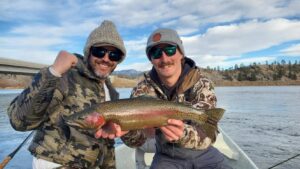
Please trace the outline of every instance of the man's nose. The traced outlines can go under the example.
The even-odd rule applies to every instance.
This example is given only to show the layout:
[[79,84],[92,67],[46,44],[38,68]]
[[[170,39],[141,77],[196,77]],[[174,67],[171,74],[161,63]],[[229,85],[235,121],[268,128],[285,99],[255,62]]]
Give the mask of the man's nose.
[[170,57],[167,55],[165,55],[167,54],[163,51],[162,50],[162,55],[160,59],[162,60],[166,60]]
[[107,62],[111,61],[110,60],[109,57],[109,53],[107,53],[109,52],[105,53],[104,57],[102,59]]

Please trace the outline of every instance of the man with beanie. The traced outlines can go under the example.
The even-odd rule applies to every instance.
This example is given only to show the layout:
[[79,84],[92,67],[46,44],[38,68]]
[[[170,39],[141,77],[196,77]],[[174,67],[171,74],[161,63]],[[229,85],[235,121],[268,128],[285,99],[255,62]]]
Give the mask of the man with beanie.
[[41,70],[34,78],[31,84],[18,96],[13,100],[8,109],[8,113],[12,127],[19,131],[23,131],[36,130],[35,135],[28,150],[34,155],[33,164],[33,169],[50,169],[62,166],[67,166],[73,168],[92,168],[111,169],[116,168],[114,146],[114,138],[119,137],[123,134],[116,124],[109,124],[116,128],[116,133],[110,133],[104,130],[100,133],[96,134],[66,126],[63,120],[63,116],[68,116],[85,109],[94,104],[106,101],[118,99],[119,95],[112,85],[108,77],[116,67],[126,57],[126,51],[124,43],[115,26],[111,21],[103,21],[101,25],[93,30],[88,37],[84,50],[84,56],[77,54],[72,54],[65,51],[60,51],[54,63],[49,67]]
[[[146,96],[155,97],[159,99],[183,103],[192,107],[199,109],[210,109],[215,107],[217,100],[214,91],[213,83],[203,75],[193,60],[185,56],[184,48],[180,38],[175,30],[169,29],[159,28],[152,33],[148,39],[146,50],[147,57],[151,62],[154,68],[145,74],[144,79],[132,90],[131,97]],[[211,127],[205,127],[192,121],[184,121],[173,119],[168,119],[168,125],[155,129],[135,130],[123,135],[121,138],[125,144],[131,147],[137,147],[142,146],[150,136],[155,137],[156,147],[156,151],[150,169],[206,169],[210,168],[217,169],[231,168],[225,164],[225,158],[218,150],[210,145],[215,142],[218,131],[217,120],[210,119]]]

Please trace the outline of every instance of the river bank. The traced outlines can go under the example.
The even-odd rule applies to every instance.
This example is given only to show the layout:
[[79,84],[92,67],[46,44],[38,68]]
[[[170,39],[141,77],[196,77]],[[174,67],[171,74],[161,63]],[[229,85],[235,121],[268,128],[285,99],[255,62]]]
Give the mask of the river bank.
[[[232,81],[216,79],[212,79],[216,87],[233,86],[237,87],[238,86],[299,86],[300,84],[300,80],[291,80],[287,79],[274,81]],[[32,77],[24,75],[13,75],[8,76],[1,76],[0,83],[0,89],[22,89],[26,87],[31,82],[32,78]],[[115,76],[111,76],[111,80],[113,85],[117,88],[131,88],[135,86],[140,81],[141,81],[142,77],[136,78],[127,78]]]

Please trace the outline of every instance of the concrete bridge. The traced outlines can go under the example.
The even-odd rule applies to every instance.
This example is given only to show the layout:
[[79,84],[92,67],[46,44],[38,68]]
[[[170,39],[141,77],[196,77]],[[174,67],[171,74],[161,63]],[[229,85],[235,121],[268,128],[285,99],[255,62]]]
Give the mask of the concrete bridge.
[[0,89],[3,88],[25,88],[32,81],[32,77],[42,68],[48,66],[46,65],[40,64],[14,60],[5,58],[0,58]]
[[37,73],[41,68],[46,67],[48,66],[43,64],[32,63],[23,61],[11,60],[13,59],[0,58],[0,74],[9,74],[26,75],[33,75]]

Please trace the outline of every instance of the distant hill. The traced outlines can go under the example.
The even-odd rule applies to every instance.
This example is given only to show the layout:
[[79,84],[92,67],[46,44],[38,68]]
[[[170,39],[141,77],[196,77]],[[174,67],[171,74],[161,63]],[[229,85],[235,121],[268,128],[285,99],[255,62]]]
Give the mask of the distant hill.
[[[258,86],[281,85],[300,85],[300,62],[295,61],[294,63],[288,62],[284,61],[278,62],[274,61],[273,63],[267,64],[253,63],[248,66],[244,66],[243,64],[239,65],[235,65],[235,66],[225,70],[221,70],[217,68],[201,68],[204,75],[205,75],[210,79],[218,86]],[[132,79],[140,80],[144,72],[134,70],[133,68],[129,70],[115,71],[113,74],[118,77]]]
[[115,71],[111,74],[113,75],[117,75],[116,76],[124,78],[128,78],[133,79],[138,77],[142,75],[144,72],[135,70],[136,69],[127,69],[129,70],[125,70]]
[[239,65],[241,66],[235,65],[234,69],[233,67],[226,70],[221,70],[206,68],[208,69],[203,69],[204,74],[214,81],[217,85],[224,86],[255,85],[259,86],[264,85],[300,85],[300,63],[296,62],[292,64],[289,60],[288,64],[284,61],[281,62],[274,62],[270,64],[260,64],[254,63],[247,66]]

